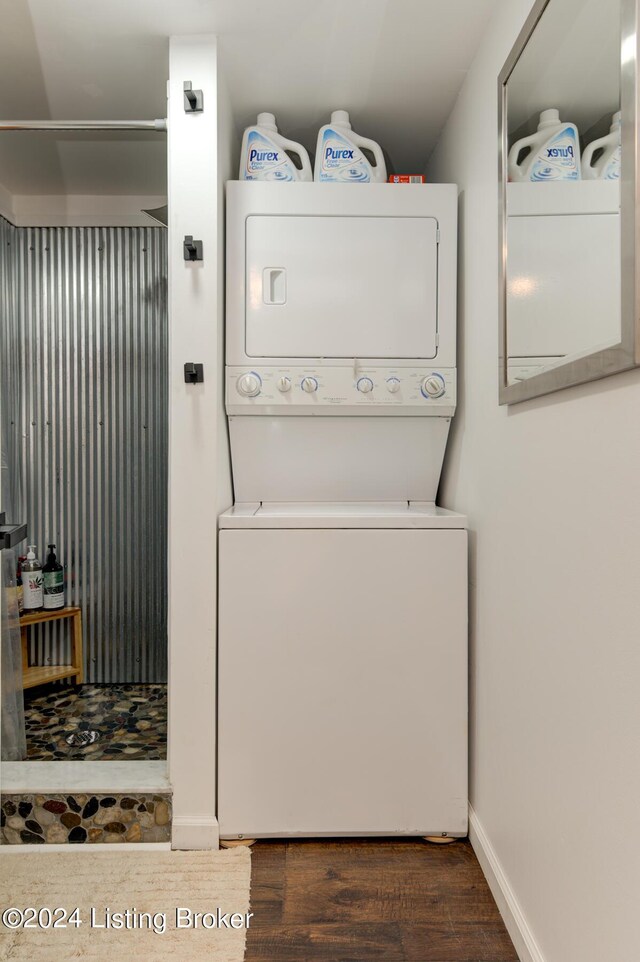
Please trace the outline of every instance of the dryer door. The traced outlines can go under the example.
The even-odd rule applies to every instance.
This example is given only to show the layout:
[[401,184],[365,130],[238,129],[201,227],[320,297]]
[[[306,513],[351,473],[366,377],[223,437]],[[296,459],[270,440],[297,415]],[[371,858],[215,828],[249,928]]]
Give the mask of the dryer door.
[[429,217],[367,217],[251,215],[246,220],[246,349],[247,356],[295,358],[435,358],[437,353],[437,220]]

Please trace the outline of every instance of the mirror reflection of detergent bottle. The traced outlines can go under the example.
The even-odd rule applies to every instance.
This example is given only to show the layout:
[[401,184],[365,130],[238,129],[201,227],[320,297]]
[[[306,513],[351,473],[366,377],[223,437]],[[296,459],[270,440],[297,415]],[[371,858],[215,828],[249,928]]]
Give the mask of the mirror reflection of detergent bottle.
[[321,128],[318,135],[314,174],[314,180],[318,182],[353,183],[386,182],[387,177],[385,160],[380,146],[374,141],[357,134],[352,130],[348,112],[343,110],[336,110],[331,113],[331,122]]
[[[539,182],[565,180],[580,180],[580,151],[578,130],[574,124],[561,122],[558,109],[552,108],[541,112],[537,132],[514,143],[509,152],[508,159],[508,175],[510,181],[524,181]],[[521,160],[520,155],[525,148],[530,148]]]
[[[600,179],[607,180],[616,180],[620,178],[621,168],[621,112],[617,111],[613,116],[609,134],[591,142],[585,149],[582,159],[582,178],[586,180]],[[594,155],[599,150],[603,151],[593,163]]]
[[[272,113],[263,112],[258,115],[257,124],[246,129],[243,136],[239,176],[239,180],[279,182],[312,181],[313,177],[310,160],[307,152],[302,145],[286,138],[279,134],[276,124],[275,117]],[[298,159],[298,167],[290,155],[295,155]]]

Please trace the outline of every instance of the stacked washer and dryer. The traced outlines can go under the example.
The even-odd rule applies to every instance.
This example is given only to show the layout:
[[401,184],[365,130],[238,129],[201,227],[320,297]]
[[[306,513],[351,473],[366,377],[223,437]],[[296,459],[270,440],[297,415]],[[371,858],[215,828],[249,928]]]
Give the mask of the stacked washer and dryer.
[[232,182],[227,187],[226,393],[235,504],[219,518],[219,586],[218,813],[221,839],[291,836],[358,836],[379,835],[464,836],[467,830],[467,542],[465,517],[434,505],[456,396],[456,187],[452,185],[341,185]]

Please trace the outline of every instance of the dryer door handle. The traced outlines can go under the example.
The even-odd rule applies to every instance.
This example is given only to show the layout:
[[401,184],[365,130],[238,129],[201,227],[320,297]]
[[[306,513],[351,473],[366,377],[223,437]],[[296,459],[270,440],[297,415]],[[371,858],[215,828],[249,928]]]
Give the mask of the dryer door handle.
[[265,268],[263,271],[263,303],[270,305],[280,305],[286,303],[286,272],[284,268]]

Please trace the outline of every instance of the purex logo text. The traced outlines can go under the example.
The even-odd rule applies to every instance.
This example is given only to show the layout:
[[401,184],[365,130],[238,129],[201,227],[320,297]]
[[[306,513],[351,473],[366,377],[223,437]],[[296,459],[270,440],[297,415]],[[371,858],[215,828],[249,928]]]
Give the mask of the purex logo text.
[[279,159],[279,155],[277,151],[256,150],[255,148],[250,150],[249,160],[250,162],[254,161],[276,161]]
[[352,160],[354,156],[354,149],[335,149],[330,146],[328,146],[325,151],[325,159],[328,160],[340,160],[338,159]]
[[565,148],[562,147],[558,148],[547,148],[547,158],[556,158],[560,157],[565,158],[574,158],[574,151],[572,146],[569,146]]

